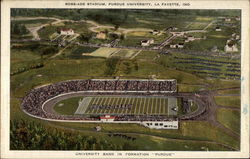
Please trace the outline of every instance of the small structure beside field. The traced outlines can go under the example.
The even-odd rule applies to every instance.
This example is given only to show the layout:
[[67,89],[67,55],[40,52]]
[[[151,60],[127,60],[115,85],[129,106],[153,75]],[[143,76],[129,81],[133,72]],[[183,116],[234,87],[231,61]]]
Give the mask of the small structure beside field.
[[142,40],[141,42],[141,46],[149,46],[149,45],[154,43],[154,39],[150,39],[146,40]]
[[115,117],[108,115],[104,115],[106,116],[100,116],[100,121],[105,122],[113,122],[115,118]]
[[96,34],[96,38],[99,39],[106,39],[107,37],[106,33],[104,31],[100,31],[100,32]]
[[60,30],[60,34],[63,35],[74,35],[74,31],[75,30],[71,29],[64,28]]
[[176,44],[170,44],[170,48],[183,48],[184,47],[184,43],[180,43]]

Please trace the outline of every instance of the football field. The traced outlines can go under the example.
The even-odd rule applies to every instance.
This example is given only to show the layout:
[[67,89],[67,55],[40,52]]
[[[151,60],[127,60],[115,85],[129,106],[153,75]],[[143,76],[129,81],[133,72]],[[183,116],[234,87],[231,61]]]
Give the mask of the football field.
[[173,109],[176,107],[177,109],[177,98],[171,97],[163,97],[141,96],[136,96],[138,97],[130,96],[94,96],[92,97],[85,97],[80,100],[82,101],[79,101],[79,105],[75,113],[79,115],[84,114],[96,115],[99,114],[110,114],[117,115],[121,114],[140,115],[146,114],[151,115],[177,115],[177,111]]

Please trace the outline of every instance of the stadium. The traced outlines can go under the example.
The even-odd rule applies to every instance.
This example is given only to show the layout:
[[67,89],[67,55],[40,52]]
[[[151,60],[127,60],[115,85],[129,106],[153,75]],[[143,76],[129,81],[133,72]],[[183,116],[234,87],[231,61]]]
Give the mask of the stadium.
[[[47,85],[36,88],[29,92],[24,98],[22,104],[22,108],[25,113],[33,117],[45,120],[53,121],[72,122],[82,122],[133,123],[138,123],[150,128],[161,129],[178,129],[178,120],[191,120],[200,116],[206,111],[206,106],[200,95],[192,93],[177,93],[177,82],[173,79],[156,79],[158,80],[138,79],[88,79],[86,80],[71,80]],[[70,99],[75,97],[79,97],[77,108],[73,114],[69,115],[64,115],[57,113],[54,109],[55,105],[63,101]],[[197,109],[191,111],[191,105],[197,105]]]

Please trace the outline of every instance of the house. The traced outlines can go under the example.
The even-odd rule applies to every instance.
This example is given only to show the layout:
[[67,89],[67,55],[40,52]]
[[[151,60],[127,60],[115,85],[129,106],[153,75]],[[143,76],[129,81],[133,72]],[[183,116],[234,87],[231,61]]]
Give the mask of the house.
[[110,115],[106,115],[104,116],[100,116],[100,121],[105,122],[113,122],[115,118],[116,117],[111,117]]
[[241,39],[240,38],[240,35],[236,35],[235,38],[237,40]]
[[96,131],[100,131],[101,130],[101,126],[96,126],[95,129]]
[[154,29],[156,30],[154,30],[150,32],[154,35],[158,35],[160,32],[161,31]]
[[179,43],[177,46],[177,48],[183,48],[184,47],[184,43]]
[[226,23],[227,22],[230,22],[231,20],[231,18],[225,18]]
[[166,31],[173,31],[179,29],[175,27],[169,27],[164,30]]
[[149,45],[154,43],[154,39],[150,39],[146,40],[142,40],[141,42],[141,46],[149,46]]
[[170,44],[170,48],[177,48],[176,44]]
[[229,43],[225,45],[227,46],[224,47],[224,51],[227,52],[237,52],[238,50],[237,45],[233,43]]
[[215,31],[221,31],[221,28],[217,26],[215,29]]
[[177,44],[170,44],[170,48],[183,48],[184,47],[184,43],[181,43]]
[[106,33],[104,31],[100,31],[100,32],[96,34],[96,38],[99,39],[106,39],[107,37]]
[[237,17],[236,15],[235,20],[240,21],[240,17],[238,15]]
[[60,32],[61,35],[74,35],[74,30],[73,29],[69,29],[63,28],[65,29],[61,29]]
[[188,37],[187,35],[187,39],[184,41],[187,42],[194,41],[195,40],[194,36],[189,35]]
[[211,52],[218,52],[218,48],[219,47],[215,46],[211,49]]
[[178,120],[171,120],[167,121],[145,121],[141,122],[141,126],[142,125],[151,129],[178,129]]

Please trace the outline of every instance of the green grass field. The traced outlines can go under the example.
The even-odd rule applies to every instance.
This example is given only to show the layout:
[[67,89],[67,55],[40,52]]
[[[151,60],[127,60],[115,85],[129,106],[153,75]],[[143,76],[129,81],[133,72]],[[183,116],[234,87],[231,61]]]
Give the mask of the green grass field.
[[217,115],[217,120],[225,126],[230,129],[238,133],[240,133],[240,111],[229,109],[224,108],[220,108],[219,110],[218,108]]
[[240,96],[240,89],[233,89],[231,90],[222,90],[218,91],[218,94],[222,95],[223,94],[239,94]]
[[112,54],[116,53],[116,52],[120,51],[120,49],[114,48],[106,48],[102,47],[104,48],[100,48],[90,53],[84,53],[83,56],[89,56],[100,57],[104,57],[106,58],[112,56]]
[[[124,96],[118,97],[107,97],[104,96],[100,97],[92,97],[90,102],[86,105],[82,105],[79,107],[87,107],[86,111],[78,111],[75,113],[80,114],[115,114],[113,115],[122,114],[129,114],[136,115],[134,114],[140,115],[138,114],[144,115],[142,114],[157,115],[175,115],[173,114],[169,114],[173,111],[168,110],[170,109],[174,107],[175,104],[177,107],[177,103],[174,103],[170,104],[167,102],[171,102],[167,99],[169,98],[155,97],[143,97],[145,96],[139,97],[122,97]],[[120,106],[123,105],[131,105],[130,109],[129,107],[121,108],[105,108],[105,106]],[[101,107],[96,109],[92,107],[95,105],[103,106],[103,108]],[[173,106],[170,108],[169,105]]]
[[238,96],[216,96],[214,97],[216,104],[224,106],[233,107],[240,107],[240,97]]
[[57,113],[64,115],[70,115],[74,114],[78,106],[77,104],[80,98],[81,97],[74,97],[76,98],[72,98],[65,100],[63,100],[57,103],[53,108]]
[[131,58],[135,56],[141,52],[137,50],[127,49],[122,49],[116,53],[112,55],[112,57],[127,58]]

